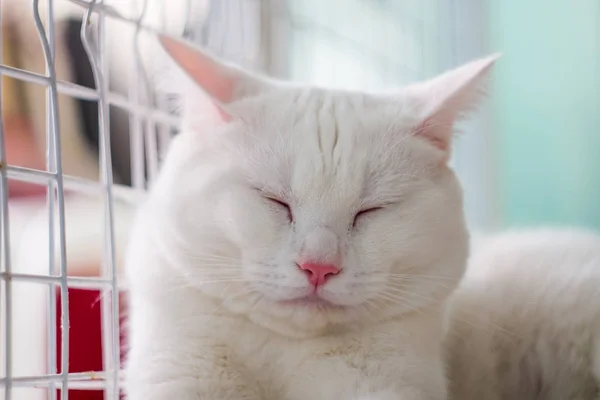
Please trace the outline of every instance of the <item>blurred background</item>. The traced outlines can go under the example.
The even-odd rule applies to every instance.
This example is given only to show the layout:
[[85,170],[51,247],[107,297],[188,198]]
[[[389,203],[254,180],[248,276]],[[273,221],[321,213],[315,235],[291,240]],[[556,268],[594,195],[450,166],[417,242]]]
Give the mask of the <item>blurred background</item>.
[[[479,229],[546,223],[574,224],[600,227],[600,48],[600,3],[595,0],[518,1],[514,0],[227,0],[216,1],[202,0],[106,0],[120,15],[136,20],[145,6],[142,23],[189,39],[207,47],[226,58],[278,77],[338,87],[374,89],[396,87],[434,75],[471,59],[498,51],[505,54],[496,67],[489,103],[466,124],[458,138],[454,162],[466,189],[467,211],[471,225]],[[73,151],[64,155],[63,163],[68,174],[90,178],[98,174],[96,164],[87,159],[97,153],[98,135],[96,108],[93,102],[63,96],[63,129],[72,129],[67,138]],[[27,95],[30,84],[18,84],[4,75],[4,110],[10,156],[17,165],[34,166],[38,164],[25,149],[24,130],[38,130],[43,136],[43,107],[32,103],[45,101],[41,96]],[[94,84],[88,60],[78,38],[83,8],[67,0],[55,0],[55,18],[58,24],[59,72],[64,80],[93,88]],[[11,19],[32,20],[28,1],[4,0],[3,39],[4,65],[20,59],[23,67],[44,72],[41,48],[35,46],[35,31],[28,36],[19,32],[31,27],[11,26]],[[132,176],[132,131],[126,110],[111,104],[111,131],[115,179],[125,185],[143,186],[149,172]],[[106,53],[110,53],[111,89],[125,96],[130,90],[132,57],[124,32],[134,29],[117,19],[108,21]],[[15,118],[18,107],[35,109],[28,118]],[[27,39],[33,44],[15,54],[12,48]],[[151,78],[143,84],[153,89]]]
[[[496,65],[489,98],[481,109],[460,127],[452,162],[464,186],[466,212],[471,229],[487,231],[513,226],[574,225],[600,229],[600,2],[596,0],[118,0],[106,0],[95,9],[104,11],[107,18],[91,17],[88,40],[94,44],[100,63],[90,62],[81,39],[81,21],[92,0],[55,0],[51,25],[47,0],[39,1],[47,35],[52,24],[60,95],[59,104],[60,134],[63,145],[62,164],[65,173],[67,258],[70,276],[103,276],[106,261],[104,211],[101,175],[98,104],[94,97],[94,69],[101,70],[109,86],[110,121],[109,128],[115,206],[115,260],[118,272],[135,204],[156,175],[169,138],[177,133],[177,115],[173,113],[173,94],[157,87],[152,67],[155,51],[151,37],[134,24],[188,38],[230,60],[277,77],[335,87],[361,89],[388,89],[429,77],[477,57],[496,52],[505,54]],[[10,221],[13,273],[56,274],[56,260],[49,256],[58,242],[48,227],[47,183],[31,178],[26,169],[46,170],[47,113],[45,88],[30,81],[46,71],[45,61],[29,0],[2,0],[1,32],[2,118],[8,166]],[[61,341],[55,313],[60,314],[60,304],[48,294],[49,287],[14,281],[13,373],[27,377],[60,371],[60,357],[48,360],[49,349]],[[71,373],[103,369],[100,342],[100,313],[94,293],[74,288],[69,290],[72,313],[70,346],[84,350],[71,352]],[[71,399],[100,399],[103,392],[72,391]],[[22,391],[19,400],[44,398],[51,391]]]

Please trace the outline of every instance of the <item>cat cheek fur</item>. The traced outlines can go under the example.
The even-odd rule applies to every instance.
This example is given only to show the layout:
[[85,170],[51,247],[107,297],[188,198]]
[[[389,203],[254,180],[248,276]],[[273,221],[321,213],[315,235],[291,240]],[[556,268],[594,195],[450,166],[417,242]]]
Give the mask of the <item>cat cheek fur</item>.
[[[257,400],[322,398],[333,399],[361,398],[358,394],[375,393],[365,399],[445,400],[445,383],[440,351],[443,300],[457,282],[466,261],[467,240],[459,183],[444,163],[449,156],[453,122],[471,102],[471,97],[493,62],[493,57],[469,64],[426,83],[412,86],[390,96],[329,90],[270,81],[217,60],[199,50],[171,39],[161,38],[165,49],[220,111],[201,126],[194,115],[184,116],[188,130],[176,138],[147,203],[142,206],[132,237],[127,266],[131,303],[130,346],[126,388],[130,400],[166,400],[164,388],[172,388],[172,398],[190,399]],[[315,291],[295,262],[315,261],[334,263],[342,270],[318,290],[320,302],[287,304],[283,299],[304,299]],[[295,219],[293,224],[263,201],[253,187],[289,194]],[[369,215],[353,229],[353,216],[364,207],[387,206],[386,210]]]
[[286,234],[290,227],[286,220],[269,206],[256,190],[251,189],[247,187],[239,187],[232,190],[224,196],[220,210],[219,220],[225,220],[231,236],[241,248],[250,251],[264,252],[266,248],[272,248]]

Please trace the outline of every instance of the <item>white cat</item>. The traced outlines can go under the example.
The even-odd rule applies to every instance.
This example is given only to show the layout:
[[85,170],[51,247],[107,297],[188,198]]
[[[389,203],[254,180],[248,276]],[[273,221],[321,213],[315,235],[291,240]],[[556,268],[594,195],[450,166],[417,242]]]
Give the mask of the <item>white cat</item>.
[[504,400],[599,400],[600,363],[600,235],[584,231],[538,229],[540,230],[511,232],[480,239],[474,246],[465,278],[451,298],[449,334],[446,342],[451,399]]
[[421,84],[385,94],[334,91],[277,82],[220,62],[205,53],[172,39],[161,38],[162,45],[187,74],[212,98],[219,117],[208,118],[188,112],[184,131],[174,140],[159,177],[139,214],[130,245],[127,272],[130,289],[130,344],[126,388],[128,400],[195,400],[418,399],[445,400],[446,385],[441,356],[442,304],[462,276],[468,254],[468,238],[463,217],[461,188],[447,164],[455,120],[475,103],[480,87],[496,57],[476,61]]

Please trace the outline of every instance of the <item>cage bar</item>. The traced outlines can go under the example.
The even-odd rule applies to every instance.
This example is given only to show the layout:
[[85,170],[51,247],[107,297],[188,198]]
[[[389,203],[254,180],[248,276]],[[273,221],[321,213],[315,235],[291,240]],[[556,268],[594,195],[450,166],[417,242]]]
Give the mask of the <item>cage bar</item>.
[[[12,357],[13,353],[12,342],[12,282],[11,277],[12,273],[10,247],[10,234],[8,200],[8,187],[7,164],[3,117],[2,112],[2,80],[0,75],[0,215],[1,233],[0,286],[0,311],[2,311],[4,316],[4,345],[5,361],[4,370],[6,375],[3,379],[4,395],[5,400],[12,400],[12,394],[13,380],[12,371]],[[0,66],[2,63],[2,49],[3,46],[1,30],[0,32]],[[0,6],[0,23],[2,23],[2,10]]]
[[[47,100],[49,105],[47,109],[49,121],[47,128],[47,166],[48,170],[56,173],[55,178],[48,183],[49,219],[49,236],[50,240],[49,255],[49,262],[51,271],[55,271],[54,242],[56,235],[54,223],[54,196],[56,196],[56,205],[58,213],[58,231],[60,270],[61,316],[61,363],[62,387],[61,396],[62,400],[68,400],[69,343],[69,315],[68,300],[66,247],[65,228],[65,212],[60,131],[60,125],[58,109],[58,99],[57,80],[54,61],[54,31],[53,0],[48,0],[48,35],[44,28],[39,11],[39,0],[33,0],[33,12],[34,20],[39,36],[46,62],[46,70],[50,81]],[[52,294],[55,285],[50,285]],[[52,368],[56,368],[54,363]]]

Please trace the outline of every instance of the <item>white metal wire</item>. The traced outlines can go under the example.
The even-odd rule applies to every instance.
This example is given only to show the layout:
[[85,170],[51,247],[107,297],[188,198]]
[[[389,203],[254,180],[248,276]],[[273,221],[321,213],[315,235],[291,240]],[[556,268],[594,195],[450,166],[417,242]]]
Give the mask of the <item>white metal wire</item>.
[[[48,398],[53,399],[56,395],[55,389],[61,389],[61,400],[68,399],[70,389],[104,389],[105,399],[119,399],[120,330],[118,325],[119,297],[114,251],[114,220],[113,203],[115,197],[135,201],[137,197],[131,189],[114,186],[112,180],[108,108],[111,104],[119,106],[148,121],[157,121],[171,125],[177,125],[177,119],[166,113],[140,105],[108,91],[108,58],[103,50],[105,39],[105,15],[103,6],[94,11],[96,0],[84,4],[87,9],[82,27],[81,39],[93,69],[96,90],[57,80],[54,60],[55,54],[54,7],[53,0],[47,0],[47,21],[43,22],[39,9],[39,0],[32,0],[33,17],[46,60],[46,71],[44,75],[0,64],[0,73],[20,80],[45,86],[47,90],[47,170],[35,170],[22,167],[5,165],[6,151],[4,146],[3,123],[0,119],[0,159],[2,163],[0,184],[2,227],[2,290],[3,318],[5,322],[5,377],[0,378],[4,400],[14,400],[14,388],[21,387],[48,388]],[[49,242],[48,275],[14,273],[11,268],[10,239],[7,186],[8,179],[47,185]],[[13,282],[45,282],[48,286],[48,374],[41,376],[14,376],[12,372],[13,358],[13,341],[12,290]],[[66,188],[86,193],[103,196],[105,207],[105,250],[101,278],[69,277],[67,269],[67,255],[65,237],[65,205],[64,192]],[[61,160],[60,122],[58,116],[58,93],[65,93],[74,97],[98,102],[101,178],[101,183],[64,175]],[[69,322],[68,291],[69,287],[101,290],[103,362],[103,372],[81,373],[69,373]],[[55,287],[59,287],[61,303],[61,371],[56,371],[56,322]],[[91,37],[91,16],[96,10],[98,15],[96,48]],[[58,259],[59,269],[54,263]],[[53,254],[58,247],[58,254]]]
[[[139,32],[150,32],[157,28],[145,25],[144,18],[147,0],[143,1],[141,13],[131,13],[134,17],[123,16],[101,0],[71,0],[85,10],[81,32],[81,41],[89,59],[94,78],[95,89],[58,79],[55,69],[56,39],[54,9],[56,0],[47,0],[44,22],[39,8],[41,0],[30,0],[35,23],[46,60],[46,70],[44,74],[3,64],[0,58],[0,75],[46,87],[47,95],[46,170],[40,170],[14,165],[7,165],[3,127],[4,123],[0,119],[0,173],[2,262],[0,272],[0,301],[2,305],[1,316],[5,327],[3,365],[4,372],[0,379],[1,398],[7,400],[20,399],[22,387],[46,390],[47,396],[40,398],[56,399],[57,390],[61,390],[61,400],[68,399],[69,390],[103,390],[105,400],[120,398],[120,372],[119,285],[115,256],[115,200],[135,204],[142,200],[144,190],[157,173],[160,157],[168,143],[171,131],[178,126],[179,119],[166,110],[166,103],[161,99],[154,99],[149,79],[139,57],[134,59],[130,76],[135,77],[126,95],[110,90],[109,79],[110,54],[106,49],[106,21],[109,17],[135,26],[135,35],[131,36],[131,52],[139,55]],[[11,246],[7,184],[9,179],[47,186],[48,212],[48,263],[46,274],[16,271],[11,266]],[[15,282],[45,284],[48,288],[47,304],[48,324],[46,374],[22,376],[14,373],[13,289]],[[104,247],[100,277],[68,276],[65,232],[65,190],[102,198],[104,210]],[[63,174],[58,97],[60,93],[76,99],[96,101],[98,105],[100,181]],[[95,289],[101,292],[103,371],[69,374],[69,288]],[[130,113],[132,179],[132,187],[113,184],[109,127],[111,105]],[[56,365],[57,357],[56,306],[55,287],[60,291],[61,311],[60,371]],[[133,6],[139,6],[140,1],[130,0]]]
[[[172,126],[177,126],[179,120],[174,116],[159,109],[154,109],[147,107],[141,106],[117,93],[107,93],[105,100],[109,105],[117,106],[141,117]],[[57,80],[57,87],[58,93],[66,94],[76,99],[89,100],[99,100],[98,93],[94,90],[69,82]],[[32,72],[19,69],[4,65],[0,65],[0,73],[7,76],[29,82],[45,86],[49,85],[49,78],[45,76]]]
[[119,298],[114,250],[114,208],[112,192],[113,181],[109,128],[109,113],[106,95],[109,91],[108,82],[108,53],[103,52],[105,45],[105,15],[103,10],[99,11],[100,15],[98,27],[98,48],[96,53],[92,47],[88,28],[97,0],[92,0],[85,16],[81,31],[81,39],[91,64],[99,99],[98,106],[100,150],[101,178],[105,193],[105,246],[106,256],[103,260],[102,276],[111,281],[111,285],[102,289],[102,323],[103,369],[109,375],[106,380],[108,384],[105,389],[105,399],[117,399],[119,395],[119,389],[118,374],[120,362],[119,327],[118,321],[119,309]]
[[[4,305],[0,311],[4,316],[5,331],[4,334],[4,347],[5,359],[4,372],[6,376],[4,386],[4,395],[7,400],[11,400],[12,392],[12,333],[10,327],[13,319],[12,314],[12,282],[10,278],[12,274],[10,247],[9,214],[8,209],[8,179],[6,165],[6,153],[4,131],[4,124],[2,120],[2,97],[0,94],[0,204],[1,242],[1,246],[0,250],[2,254],[0,262],[0,306]],[[2,63],[2,49],[3,45],[2,40],[0,40],[0,66]],[[0,93],[2,93],[2,80],[0,75]],[[0,6],[0,24],[2,20],[2,9]]]
[[[21,400],[14,392],[22,388],[36,388],[46,391],[48,400],[54,400],[61,389],[61,400],[68,400],[68,390],[103,390],[105,400],[117,400],[120,395],[120,364],[119,289],[117,257],[117,203],[138,204],[156,174],[173,130],[178,126],[179,118],[171,112],[167,98],[156,95],[143,55],[141,35],[170,27],[166,20],[148,22],[148,5],[158,5],[158,15],[166,14],[166,0],[66,0],[82,8],[81,40],[91,65],[95,85],[93,89],[57,78],[54,64],[56,40],[54,6],[59,0],[21,0],[31,2],[39,39],[47,60],[45,73],[34,72],[3,64],[0,54],[0,75],[47,87],[46,171],[7,164],[3,125],[0,113],[0,252],[0,313],[5,325],[4,344],[4,376],[0,376],[0,400]],[[181,0],[183,15],[180,32],[185,32],[216,53],[251,68],[264,69],[278,76],[320,83],[340,77],[340,60],[317,57],[317,47],[334,40],[342,48],[348,49],[357,72],[335,82],[348,86],[368,89],[402,84],[431,74],[456,63],[454,57],[452,30],[447,13],[457,0],[417,0],[370,2],[359,0],[328,0],[327,6],[319,0],[214,0],[206,26],[194,21],[193,7],[209,0]],[[44,270],[15,270],[11,252],[11,234],[7,188],[8,179],[47,186],[48,264]],[[48,286],[47,306],[48,324],[46,374],[15,375],[13,368],[15,339],[12,328],[15,318],[13,307],[15,283],[36,283]],[[98,102],[100,180],[85,179],[63,171],[60,122],[58,117],[59,95],[67,95],[71,98]],[[103,241],[101,274],[97,277],[68,276],[65,211],[65,190],[101,199]],[[69,374],[69,288],[98,290],[101,294],[103,371]],[[111,106],[128,113],[131,160],[131,187],[113,182],[110,132]],[[111,65],[107,29],[110,20],[130,25],[131,34],[120,43],[134,56],[124,70],[130,83],[124,92],[112,91]],[[361,36],[360,32],[347,32],[360,27],[348,20],[337,27],[328,21],[365,16],[367,12],[382,16],[393,11],[399,15],[398,27],[392,27],[388,19],[375,34]],[[57,372],[56,322],[57,318],[55,289],[59,289],[61,302],[61,367]],[[407,37],[403,54],[386,54],[396,50],[373,41],[384,41],[397,36]],[[374,15],[371,20],[359,19],[366,33],[378,25]],[[37,7],[47,1],[46,22]],[[343,14],[350,7],[358,12],[352,15]],[[126,7],[112,7],[109,2],[119,2]],[[411,57],[412,65],[398,61]]]

